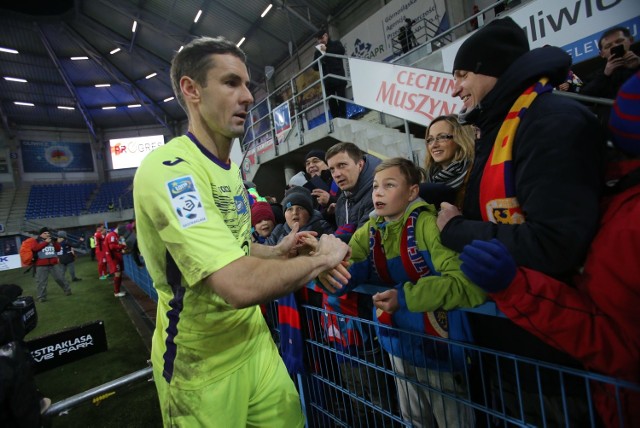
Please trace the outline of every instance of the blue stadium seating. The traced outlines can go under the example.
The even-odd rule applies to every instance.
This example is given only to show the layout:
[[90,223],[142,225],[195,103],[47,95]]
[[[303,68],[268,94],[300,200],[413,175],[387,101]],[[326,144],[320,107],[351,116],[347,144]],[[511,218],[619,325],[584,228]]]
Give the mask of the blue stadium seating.
[[118,181],[105,182],[99,186],[98,193],[93,200],[89,209],[89,213],[105,212],[110,210],[110,204],[113,204],[114,209],[119,209],[121,203],[121,208],[124,209],[133,208],[133,199],[131,190],[132,180],[122,180]]
[[96,183],[78,183],[74,184],[58,184],[32,185],[25,214],[26,219],[50,218],[54,217],[75,216],[80,215],[86,208],[86,204],[90,196],[96,187]]
[[[28,220],[46,218],[77,216],[84,213],[108,212],[112,203],[114,209],[119,209],[121,205],[122,209],[133,208],[133,199],[131,189],[132,179],[104,183],[100,186],[95,183],[58,184],[32,185],[24,218]],[[87,210],[87,205],[97,188],[97,193]]]

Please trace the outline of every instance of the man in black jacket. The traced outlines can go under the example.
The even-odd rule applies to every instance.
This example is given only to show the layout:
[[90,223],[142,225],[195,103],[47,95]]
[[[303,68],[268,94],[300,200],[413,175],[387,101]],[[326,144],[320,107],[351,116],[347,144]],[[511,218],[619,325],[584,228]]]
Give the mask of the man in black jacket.
[[[600,56],[605,60],[604,68],[589,76],[586,84],[580,89],[580,93],[586,95],[614,99],[621,85],[640,69],[640,57],[630,49],[634,40],[628,28],[622,27],[616,27],[606,30],[600,38],[598,43]],[[598,116],[603,127],[607,125],[611,110],[610,106],[599,104],[595,106],[595,111]]]
[[[345,55],[345,47],[338,41],[331,40],[326,30],[321,30],[316,34],[317,42],[316,51],[314,55],[314,61],[321,57],[322,71],[324,76],[331,74],[345,76],[345,72],[342,58],[329,57],[324,55],[325,53],[339,55]],[[327,97],[333,95],[345,98],[347,81],[337,78],[330,77],[324,79],[325,92]],[[346,118],[346,102],[335,99],[329,99],[329,106],[331,114],[334,118],[339,117]],[[319,70],[318,63],[314,63],[313,69]]]
[[[447,246],[459,252],[474,240],[498,239],[507,247],[518,265],[541,271],[552,277],[568,280],[583,263],[587,250],[597,228],[599,198],[601,186],[601,151],[603,141],[596,118],[589,110],[574,100],[552,94],[551,88],[565,80],[572,59],[558,47],[545,47],[530,51],[526,34],[511,18],[495,20],[476,32],[461,45],[454,61],[454,95],[462,99],[465,107],[461,117],[478,128],[480,137],[476,140],[475,157],[466,190],[462,213],[451,204],[442,203],[437,224],[441,231],[441,240]],[[470,313],[470,321],[477,344],[510,353],[565,365],[578,365],[572,359],[542,342],[507,319]],[[559,417],[546,411],[547,418]]]

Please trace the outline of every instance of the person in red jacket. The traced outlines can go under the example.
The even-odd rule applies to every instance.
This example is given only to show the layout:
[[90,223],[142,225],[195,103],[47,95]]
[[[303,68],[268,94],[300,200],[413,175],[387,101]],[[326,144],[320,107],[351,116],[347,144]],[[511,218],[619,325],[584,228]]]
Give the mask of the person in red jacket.
[[547,343],[565,352],[580,361],[587,369],[637,384],[635,388],[617,388],[611,384],[592,382],[591,387],[594,403],[605,427],[640,427],[640,266],[637,259],[640,252],[640,141],[640,72],[636,72],[622,87],[612,109],[610,128],[614,145],[631,158],[608,165],[609,178],[618,180],[608,191],[602,202],[602,213],[599,230],[590,247],[583,271],[573,287],[535,270],[516,266],[515,261],[505,246],[498,241],[476,241],[466,246],[460,257],[463,262],[461,269],[471,280],[490,293],[501,311],[516,324],[534,334]]
[[46,226],[39,230],[39,235],[33,243],[31,249],[36,257],[34,264],[37,292],[37,301],[42,302],[47,302],[47,285],[49,273],[51,274],[56,282],[63,289],[64,294],[68,296],[72,294],[69,283],[65,279],[56,253],[60,251],[61,247],[59,242],[61,238],[54,240],[51,236],[49,229]]
[[107,262],[104,245],[104,241],[105,237],[104,230],[105,229],[103,225],[97,225],[96,231],[94,235],[95,245],[95,251],[99,276],[99,279],[103,280],[108,277]]
[[114,297],[122,297],[126,295],[126,292],[120,290],[122,281],[122,273],[124,269],[123,250],[126,250],[126,245],[120,243],[120,239],[117,228],[107,233],[104,243],[105,252],[107,255],[107,261],[109,268],[109,273],[114,275],[113,286],[114,284]]

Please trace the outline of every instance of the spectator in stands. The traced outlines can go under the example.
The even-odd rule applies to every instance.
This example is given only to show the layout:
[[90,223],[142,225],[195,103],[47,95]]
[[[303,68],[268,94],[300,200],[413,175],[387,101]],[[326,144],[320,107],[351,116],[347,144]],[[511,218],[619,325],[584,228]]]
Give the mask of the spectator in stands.
[[[200,37],[190,41],[173,59],[170,73],[176,98],[188,114],[188,132],[149,153],[137,170],[134,181],[134,198],[139,245],[158,294],[158,311],[152,350],[154,377],[164,422],[168,426],[196,426],[213,421],[220,426],[276,426],[301,427],[304,423],[298,394],[277,351],[258,305],[295,291],[324,271],[340,265],[348,256],[349,247],[332,235],[323,235],[314,256],[285,257],[308,233],[299,234],[297,225],[279,245],[271,247],[251,243],[251,224],[249,202],[238,167],[229,158],[233,140],[243,135],[248,108],[253,103],[244,53],[233,43],[223,38]],[[343,268],[341,280],[345,282],[350,274]]]
[[64,277],[62,269],[59,263],[57,254],[61,249],[60,243],[62,238],[53,239],[48,228],[44,227],[39,230],[39,235],[33,243],[31,250],[35,255],[36,259],[34,263],[37,289],[37,301],[42,302],[47,302],[47,285],[49,274],[53,277],[55,281],[62,289],[67,297],[72,294],[70,286]]
[[104,243],[104,249],[107,254],[107,260],[109,272],[113,277],[114,297],[124,297],[127,293],[121,290],[122,277],[122,273],[124,270],[124,265],[123,252],[127,249],[126,245],[121,242],[120,233],[125,231],[125,225],[120,225],[107,233]]
[[105,233],[105,229],[106,229],[104,225],[98,225],[95,232],[94,237],[96,248],[95,252],[97,261],[97,266],[100,280],[105,280],[108,278],[107,253],[104,243]]
[[140,252],[137,239],[136,227],[135,226],[135,221],[132,221],[125,226],[128,231],[128,235],[125,236],[126,253],[130,253],[134,261],[138,267],[144,267],[144,263],[140,257]]
[[413,48],[418,46],[416,38],[412,30],[412,27],[415,21],[409,18],[405,18],[405,25],[400,28],[398,35],[398,40],[401,45],[402,52],[406,53]]
[[373,204],[371,196],[371,188],[375,167],[381,162],[378,158],[365,153],[355,144],[348,142],[342,142],[333,146],[327,151],[325,159],[330,169],[332,177],[341,192],[334,207],[339,236],[347,242],[355,230],[367,222],[369,215],[373,210]]
[[[308,327],[304,311],[300,311],[301,305],[305,304],[320,308],[322,304],[322,297],[320,289],[316,291],[311,288],[305,287],[278,299],[278,317],[280,329],[280,341],[281,353],[290,375],[304,372],[303,357],[303,351],[304,347],[303,338],[309,336],[308,329],[301,331],[301,327]],[[287,191],[282,202],[286,223],[277,225],[266,241],[266,245],[276,245],[288,236],[296,225],[300,231],[313,232],[318,238],[325,234],[333,234],[334,228],[323,219],[321,213],[313,208],[313,201],[309,190],[304,187],[295,186]],[[299,255],[294,251],[290,257]],[[281,310],[284,305],[289,310]],[[310,285],[314,285],[311,280]]]
[[316,203],[315,207],[321,212],[326,220],[335,226],[335,214],[333,209],[335,205],[332,206],[337,200],[340,190],[331,175],[331,172],[325,160],[326,152],[319,149],[313,149],[306,154],[305,159],[305,170],[313,188],[311,192],[314,198]]
[[461,207],[464,196],[465,182],[473,161],[474,152],[475,130],[472,125],[461,125],[456,115],[438,116],[428,126],[425,137],[426,149],[424,164],[427,175],[426,182],[431,183],[442,183],[456,190],[457,194],[455,206]]
[[[603,143],[597,122],[592,113],[574,100],[554,95],[549,91],[566,77],[572,58],[557,47],[544,47],[530,51],[526,35],[520,26],[508,17],[494,20],[473,34],[461,44],[454,61],[454,95],[462,99],[465,110],[461,118],[479,129],[480,136],[475,143],[475,159],[469,177],[461,213],[455,206],[443,202],[438,218],[442,242],[451,249],[459,252],[475,239],[498,239],[510,250],[519,266],[535,269],[554,277],[569,280],[581,264],[597,227],[598,217],[597,207],[601,188],[601,150]],[[491,348],[540,360],[575,366],[577,362],[542,342],[507,319],[470,313],[474,336],[478,343]],[[503,385],[516,384],[512,374],[502,373]],[[507,403],[507,408],[519,413],[518,403]],[[524,397],[525,404],[536,406],[536,400]],[[545,412],[548,419],[562,417]]]
[[582,80],[570,69],[564,82],[556,86],[555,89],[565,92],[579,92],[583,84]]
[[[366,223],[373,208],[371,192],[375,167],[380,163],[379,159],[362,151],[357,145],[349,142],[334,144],[326,153],[325,158],[334,180],[341,192],[338,197],[334,208],[336,223],[336,235],[347,243],[356,229]],[[329,340],[345,353],[357,355],[378,366],[384,365],[381,351],[375,339],[375,332],[366,324],[349,322],[349,318],[328,315],[325,328],[329,333]],[[339,357],[338,360],[342,379],[348,389],[365,397],[381,407],[388,408],[390,399],[380,385],[386,385],[386,379],[376,371],[355,363],[350,360]],[[350,317],[357,317],[371,320],[373,306],[370,295],[353,292],[338,296],[324,295],[323,300],[323,307],[330,311]],[[363,421],[368,416],[365,408],[356,400],[351,400],[357,413],[356,417]],[[333,335],[332,331],[338,331],[341,335]]]
[[266,242],[267,245],[275,245],[282,241],[293,229],[297,222],[299,231],[314,231],[319,237],[323,234],[334,234],[334,229],[328,222],[324,220],[320,212],[313,208],[313,200],[310,192],[306,187],[296,186],[285,192],[285,196],[282,202],[286,223],[276,225]]
[[[317,41],[316,50],[314,54],[314,61],[320,58],[319,62],[315,62],[313,66],[314,70],[319,71],[318,63],[322,65],[322,76],[326,76],[332,74],[339,76],[345,76],[345,72],[342,58],[330,57],[324,54],[345,55],[345,47],[338,41],[331,40],[326,30],[321,30],[316,35]],[[347,81],[345,80],[333,77],[325,77],[323,81],[326,96],[336,96],[346,98],[346,91]],[[347,118],[347,107],[344,101],[331,98],[328,100],[330,112],[333,118]]]
[[477,15],[479,16],[476,16],[469,21],[471,26],[472,30],[477,30],[480,26],[484,25],[484,17],[485,19],[484,12],[482,15],[478,15],[479,14],[480,10],[478,6],[479,5],[474,4],[472,8],[472,17],[473,15]]
[[276,224],[275,216],[271,206],[268,202],[255,202],[251,208],[251,222],[253,230],[252,235],[252,242],[264,244],[274,229]]
[[[609,170],[625,173],[607,189],[598,233],[591,245],[583,271],[577,280],[575,288],[542,273],[525,267],[517,267],[508,249],[497,240],[485,241],[475,240],[465,247],[460,257],[463,261],[462,270],[477,284],[490,293],[501,311],[517,324],[551,345],[571,355],[583,363],[587,369],[640,384],[640,292],[640,266],[637,261],[640,238],[640,123],[640,71],[622,86],[614,105],[610,122],[614,145],[635,161],[616,162]],[[611,384],[605,389],[602,384],[594,383],[592,387],[596,405],[606,427],[640,426],[640,393],[627,392],[623,387],[619,393],[623,420],[619,418],[616,398],[617,393]]]
[[[565,92],[578,92],[583,85],[583,81],[571,70],[569,70],[565,79],[565,81],[556,86],[554,89]],[[543,47],[548,47],[552,45],[547,44]]]
[[67,238],[67,231],[58,231],[58,238],[62,238],[59,241],[61,249],[58,253],[58,259],[62,267],[62,274],[64,278],[68,269],[72,282],[76,282],[81,280],[81,278],[78,278],[75,273],[75,262],[76,256],[75,251],[75,247],[71,245],[71,244]]
[[[380,323],[401,329],[462,341],[471,341],[471,333],[464,312],[453,310],[462,307],[473,307],[485,302],[485,294],[465,277],[459,268],[458,254],[441,244],[437,227],[435,208],[418,197],[421,172],[411,161],[401,158],[394,158],[384,161],[376,167],[373,188],[374,213],[365,225],[357,230],[350,242],[352,250],[350,270],[352,277],[347,287],[335,290],[325,274],[319,278],[327,290],[339,295],[361,284],[380,284],[392,289],[373,295],[373,302],[378,310],[373,319]],[[449,351],[445,345],[425,340],[418,335],[403,334],[378,326],[378,335],[381,345],[389,354],[394,371],[400,375],[395,378],[403,420],[413,426],[434,426],[434,419],[440,427],[452,426],[473,427],[473,411],[468,407],[429,391],[425,385],[451,395],[468,396],[464,351],[455,348]]]
[[[599,54],[605,61],[604,68],[589,76],[580,93],[584,95],[614,99],[621,85],[631,77],[636,71],[640,70],[640,57],[630,49],[634,40],[629,29],[625,27],[614,27],[604,31],[598,42]],[[606,128],[610,114],[610,106],[598,104],[595,107],[595,111],[599,118],[602,126]]]

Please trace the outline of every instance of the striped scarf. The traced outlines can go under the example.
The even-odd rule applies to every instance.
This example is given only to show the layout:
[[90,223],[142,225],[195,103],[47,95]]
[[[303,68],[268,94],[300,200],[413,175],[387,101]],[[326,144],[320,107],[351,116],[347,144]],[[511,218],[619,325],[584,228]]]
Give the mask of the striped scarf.
[[552,91],[553,87],[548,84],[548,78],[544,77],[525,90],[514,103],[502,124],[487,162],[484,169],[480,185],[480,199],[481,214],[484,221],[490,221],[497,224],[521,224],[525,222],[525,216],[516,197],[515,181],[513,171],[513,145],[517,129],[524,115],[539,94]]
[[442,183],[452,188],[456,189],[460,187],[464,182],[469,163],[469,159],[464,159],[462,160],[453,162],[443,169],[439,167],[433,168],[429,173],[429,182],[436,183]]
[[[415,236],[415,229],[420,213],[424,211],[424,207],[419,207],[412,211],[408,218],[403,229],[400,244],[400,255],[403,267],[406,274],[413,283],[417,283],[420,278],[433,275],[426,261],[420,252],[418,246]],[[388,269],[386,255],[381,240],[380,232],[371,226],[369,236],[370,256],[374,270],[378,276],[384,283],[392,285],[395,283]],[[432,336],[448,338],[448,319],[447,312],[441,309],[431,312],[424,312],[423,317],[425,332]]]

